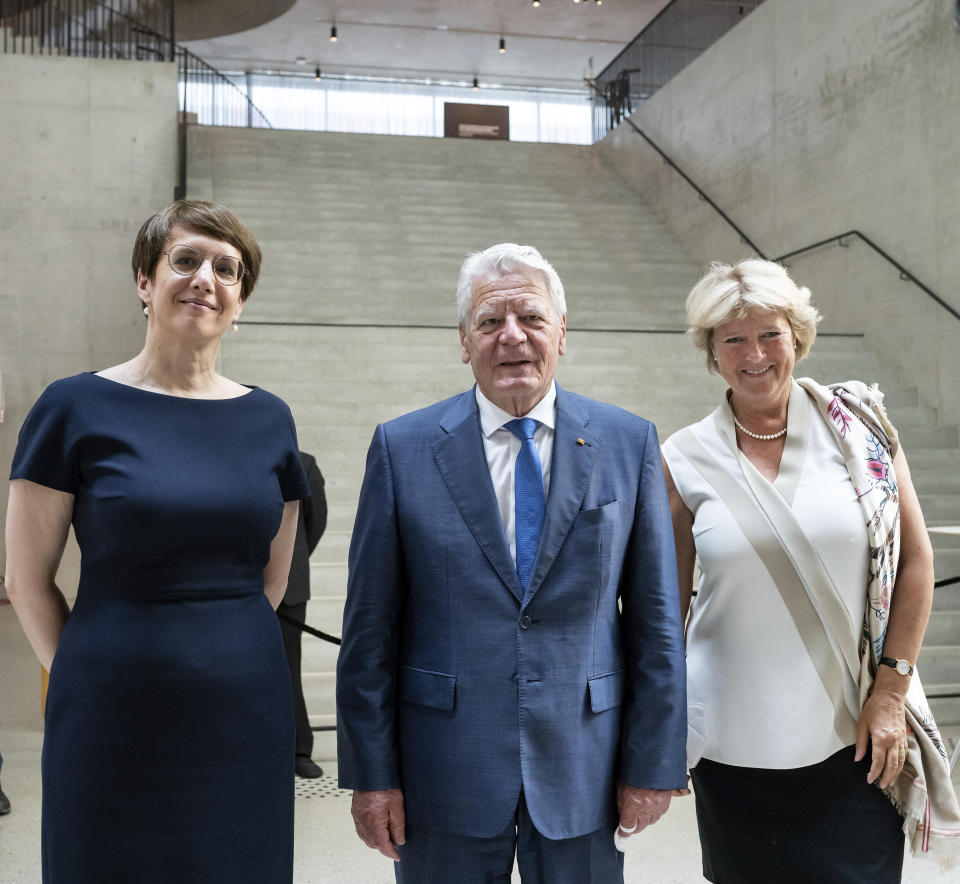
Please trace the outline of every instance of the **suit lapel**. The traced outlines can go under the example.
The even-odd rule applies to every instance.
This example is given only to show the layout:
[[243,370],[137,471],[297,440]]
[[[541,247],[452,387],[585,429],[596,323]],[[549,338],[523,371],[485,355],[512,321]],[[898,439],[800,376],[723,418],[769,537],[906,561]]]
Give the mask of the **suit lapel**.
[[491,481],[482,442],[482,433],[474,391],[470,390],[458,397],[441,420],[442,435],[434,447],[434,457],[446,485],[465,522],[494,569],[517,599],[522,600],[523,594],[504,534],[495,493]]
[[546,518],[537,556],[525,599],[527,603],[545,579],[568,534],[586,493],[599,451],[600,441],[588,431],[589,416],[575,399],[557,385],[556,424]]

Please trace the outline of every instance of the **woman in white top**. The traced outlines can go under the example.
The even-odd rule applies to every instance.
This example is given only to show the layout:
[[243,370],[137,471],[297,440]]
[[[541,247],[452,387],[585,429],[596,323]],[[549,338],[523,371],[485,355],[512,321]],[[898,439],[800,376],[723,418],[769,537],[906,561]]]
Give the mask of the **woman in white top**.
[[[691,610],[687,632],[689,760],[694,787],[706,879],[715,882],[899,882],[905,830],[920,851],[960,827],[943,746],[913,671],[932,604],[934,559],[906,461],[876,390],[854,381],[828,387],[793,377],[794,364],[808,354],[819,318],[807,289],[797,287],[780,265],[750,259],[733,266],[715,264],[687,297],[687,316],[693,340],[730,387],[716,411],[668,439],[662,449],[675,531],[683,611]],[[690,606],[696,557],[702,570],[697,598]]]

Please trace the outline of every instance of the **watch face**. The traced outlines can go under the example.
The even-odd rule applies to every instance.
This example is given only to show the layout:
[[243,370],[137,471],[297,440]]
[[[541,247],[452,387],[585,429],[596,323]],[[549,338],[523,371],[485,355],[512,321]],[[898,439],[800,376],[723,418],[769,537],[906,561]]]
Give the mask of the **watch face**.
[[905,676],[910,674],[910,667],[906,660],[898,660],[896,666],[896,671],[901,675]]

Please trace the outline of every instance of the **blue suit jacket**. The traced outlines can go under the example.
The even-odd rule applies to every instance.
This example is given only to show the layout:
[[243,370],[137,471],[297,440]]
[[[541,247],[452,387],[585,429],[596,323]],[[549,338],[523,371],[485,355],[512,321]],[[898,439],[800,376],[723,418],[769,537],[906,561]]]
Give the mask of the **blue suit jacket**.
[[379,426],[370,447],[349,557],[350,571],[337,676],[339,777],[342,788],[365,790],[403,788],[407,821],[423,827],[479,837],[499,835],[510,821],[522,786],[534,825],[550,839],[575,837],[615,823],[615,783],[662,789],[684,787],[686,728],[685,667],[672,528],[655,428],[647,421],[620,409],[558,389],[556,426],[546,520],[529,587],[524,597],[509,551],[483,449],[478,409],[473,390]]

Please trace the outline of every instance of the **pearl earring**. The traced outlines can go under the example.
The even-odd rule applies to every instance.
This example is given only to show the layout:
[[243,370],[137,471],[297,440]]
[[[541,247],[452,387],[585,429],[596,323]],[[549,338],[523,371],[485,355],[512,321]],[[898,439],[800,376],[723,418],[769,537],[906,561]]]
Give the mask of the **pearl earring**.
[[237,321],[234,321],[231,326],[231,330],[235,333],[239,331],[239,326]]
[[145,316],[149,316],[149,306],[145,304],[143,307],[143,312]]

